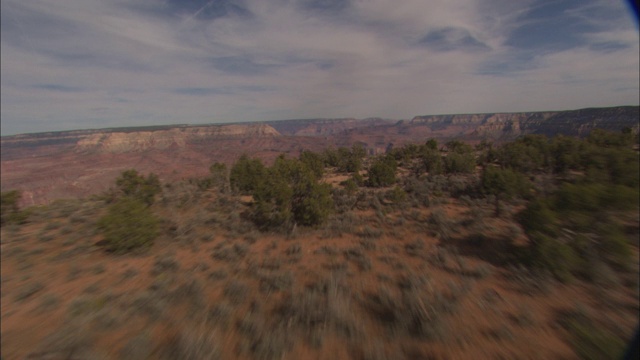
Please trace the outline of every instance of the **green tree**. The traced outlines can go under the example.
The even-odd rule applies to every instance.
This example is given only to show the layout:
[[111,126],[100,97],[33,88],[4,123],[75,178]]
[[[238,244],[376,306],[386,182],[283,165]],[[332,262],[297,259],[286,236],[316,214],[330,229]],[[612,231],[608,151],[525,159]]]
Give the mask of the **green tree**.
[[357,145],[352,145],[354,146],[350,149],[343,147],[339,148],[338,151],[339,160],[338,165],[338,171],[343,172],[357,172],[361,170],[362,164],[362,159],[365,155],[364,150],[361,146]]
[[444,169],[444,163],[441,155],[439,151],[428,147],[428,146],[421,150],[419,157],[420,161],[417,163],[418,169],[417,173],[427,172],[431,175],[438,175],[443,173]]
[[581,170],[581,158],[583,154],[585,146],[583,142],[575,138],[564,136],[557,136],[552,139],[550,146],[550,151],[553,168],[556,173],[564,173],[570,170]]
[[447,144],[448,153],[444,160],[445,169],[447,173],[470,173],[474,171],[476,163],[475,157],[473,153],[473,148],[469,145],[457,140],[451,140]]
[[211,185],[217,187],[223,191],[226,191],[229,187],[229,171],[225,163],[216,162],[211,165],[209,169],[211,182]]
[[601,129],[593,129],[587,138],[587,141],[592,144],[596,145],[600,147],[618,147],[629,148],[633,143],[633,135],[631,129],[627,128],[619,133],[612,132]]
[[1,205],[0,210],[0,225],[4,225],[8,223],[17,223],[21,224],[25,222],[29,214],[25,211],[20,211],[19,206],[19,202],[22,195],[20,191],[16,190],[11,191],[3,192],[0,195],[0,201]]
[[290,228],[295,224],[307,226],[313,226],[323,223],[333,209],[333,204],[330,185],[319,183],[315,173],[301,161],[297,159],[290,159],[280,156],[268,170],[264,181],[260,183],[252,193],[255,202],[253,213],[253,218],[257,225],[264,229],[271,228]]
[[518,215],[519,221],[526,233],[530,234],[537,233],[541,233],[553,237],[557,236],[560,220],[559,216],[551,207],[547,199],[537,198],[529,203],[525,209]]
[[368,174],[367,185],[371,187],[383,187],[391,185],[395,183],[396,179],[395,174],[396,174],[397,166],[396,160],[391,156],[385,156],[375,160],[368,170]]
[[549,140],[543,135],[527,135],[515,141],[505,144],[501,147],[497,153],[498,162],[504,167],[511,168],[520,172],[528,173],[540,169],[550,168],[550,164],[551,158]]
[[302,163],[314,173],[315,177],[319,179],[323,176],[324,172],[324,162],[321,155],[317,153],[310,151],[306,150],[301,153],[299,158]]
[[152,213],[150,208],[142,200],[135,198],[125,197],[110,206],[106,215],[99,219],[97,225],[103,234],[105,247],[108,251],[118,253],[124,253],[139,248],[151,246],[158,233],[158,220]]
[[480,143],[475,146],[475,151],[479,153],[478,158],[478,164],[485,166],[497,160],[498,156],[497,155],[498,153],[494,146],[492,142],[488,142],[485,138]]
[[264,181],[266,173],[266,169],[262,162],[258,159],[251,159],[244,153],[232,167],[230,173],[230,184],[232,189],[245,194],[249,194],[257,189],[261,182]]
[[487,166],[483,171],[481,179],[481,184],[484,192],[495,196],[495,212],[496,216],[500,216],[500,201],[504,200],[508,200],[516,196],[526,196],[530,187],[528,180],[521,174],[509,169],[503,169],[493,166]]
[[284,177],[271,169],[269,169],[267,177],[253,190],[252,194],[254,201],[252,212],[252,218],[256,225],[263,229],[276,228],[288,228],[292,219],[291,204],[293,196],[293,191]]
[[341,147],[336,150],[334,149],[326,149],[323,154],[323,158],[326,165],[329,166],[336,167],[339,172],[356,172],[360,171],[362,164],[362,159],[366,154],[365,149],[359,144],[354,144],[351,148]]
[[125,197],[136,198],[149,206],[155,201],[155,195],[161,192],[161,185],[158,176],[152,173],[149,174],[146,178],[133,169],[131,169],[123,172],[120,177],[115,181],[118,188]]
[[331,185],[324,183],[318,183],[315,181],[310,181],[295,185],[293,190],[292,207],[295,223],[306,226],[312,226],[321,224],[325,222],[332,210],[334,205],[331,193]]

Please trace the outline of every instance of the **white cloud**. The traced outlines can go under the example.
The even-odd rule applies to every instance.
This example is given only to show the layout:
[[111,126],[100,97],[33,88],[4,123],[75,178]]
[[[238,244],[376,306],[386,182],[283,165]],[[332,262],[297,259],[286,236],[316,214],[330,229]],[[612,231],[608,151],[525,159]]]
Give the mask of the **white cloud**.
[[[1,82],[2,133],[129,125],[267,120],[279,118],[373,116],[408,118],[418,114],[563,109],[591,106],[608,106],[638,103],[638,33],[630,21],[607,26],[597,19],[602,31],[581,34],[588,42],[567,50],[538,54],[504,45],[527,11],[535,7],[534,1],[479,0],[468,2],[406,0],[399,2],[376,0],[354,1],[351,7],[332,13],[315,12],[284,1],[248,1],[252,16],[229,15],[206,21],[190,13],[168,14],[160,1],[140,0],[133,9],[128,2],[61,0],[55,2],[6,0],[2,2]],[[484,51],[468,51],[463,47],[438,51],[418,43],[431,31],[451,28],[488,46]]]

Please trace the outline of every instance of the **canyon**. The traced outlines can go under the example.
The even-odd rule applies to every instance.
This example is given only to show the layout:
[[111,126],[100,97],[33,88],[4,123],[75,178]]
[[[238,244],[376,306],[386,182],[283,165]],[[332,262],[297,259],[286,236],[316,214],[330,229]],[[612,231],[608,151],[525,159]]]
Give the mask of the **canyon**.
[[207,175],[210,164],[215,162],[232,163],[243,153],[259,158],[268,163],[282,153],[295,157],[303,150],[321,151],[326,148],[361,144],[370,155],[385,153],[390,148],[408,143],[422,143],[429,139],[436,139],[441,143],[454,139],[475,143],[483,140],[498,143],[511,140],[526,134],[560,135],[585,137],[595,127],[617,132],[627,127],[637,133],[640,114],[638,105],[561,111],[472,114],[432,115],[416,116],[409,120],[372,118],[306,119],[271,121],[266,122],[201,125],[173,125],[64,131],[4,136],[0,139],[1,153],[1,190],[6,191],[16,189],[22,191],[22,206],[46,204],[58,199],[84,197],[102,192],[110,187],[117,176],[125,169],[134,168],[143,173],[156,172],[162,181],[174,181]]

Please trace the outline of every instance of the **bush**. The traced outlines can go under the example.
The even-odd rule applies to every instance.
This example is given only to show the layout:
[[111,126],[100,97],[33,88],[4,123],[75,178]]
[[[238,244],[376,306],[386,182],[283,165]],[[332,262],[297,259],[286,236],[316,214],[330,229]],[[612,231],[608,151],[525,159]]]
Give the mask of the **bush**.
[[160,183],[158,176],[152,173],[146,177],[139,175],[137,171],[132,169],[123,172],[120,177],[115,181],[118,188],[125,196],[137,199],[147,205],[153,204],[156,194],[160,193],[162,189]]
[[255,190],[265,177],[266,170],[265,167],[259,159],[251,159],[244,153],[233,166],[230,172],[230,184],[233,189],[242,193],[248,194]]
[[296,223],[307,226],[311,226],[324,223],[333,209],[333,200],[331,196],[331,186],[328,184],[320,184],[315,182],[311,182],[298,189],[294,192],[294,201],[292,205],[292,212]]
[[13,191],[2,192],[0,196],[0,225],[4,225],[8,223],[22,224],[26,221],[29,215],[28,211],[19,211],[18,203],[21,197],[21,193],[17,190],[11,190]]
[[539,268],[549,270],[559,280],[563,282],[569,281],[579,262],[579,258],[573,248],[557,239],[548,237],[542,234],[535,234],[531,236],[533,244],[530,249],[530,260],[533,266]]
[[368,176],[367,185],[373,187],[383,187],[391,185],[395,183],[396,179],[395,174],[397,169],[397,165],[396,160],[390,156],[386,156],[378,159],[371,165],[368,172]]
[[337,168],[338,172],[349,172],[354,173],[360,171],[362,164],[362,158],[366,155],[366,151],[358,144],[354,144],[351,149],[343,147],[338,148],[337,150],[333,149],[328,149],[323,153],[324,163],[329,166],[333,166]]
[[565,315],[560,321],[561,325],[569,332],[571,345],[581,359],[619,359],[624,357],[625,345],[625,340],[621,339],[602,327],[594,323],[583,311],[574,311]]
[[475,169],[476,161],[473,153],[473,149],[467,144],[455,140],[447,143],[448,153],[444,160],[445,169],[447,173],[471,173]]
[[322,156],[319,154],[311,151],[305,150],[300,154],[299,159],[307,168],[313,172],[316,178],[321,178],[324,172],[324,162]]
[[427,146],[420,154],[420,161],[417,166],[416,171],[419,174],[425,171],[432,175],[436,175],[441,174],[444,170],[444,166],[441,154],[437,149],[438,148],[433,149]]
[[98,228],[104,233],[104,243],[107,250],[111,252],[120,253],[128,252],[137,248],[146,247],[150,246],[158,234],[158,219],[152,214],[150,209],[141,200],[127,198],[123,198],[109,207],[107,214],[98,220]]
[[199,180],[198,185],[202,191],[213,187],[214,187],[222,191],[226,191],[228,187],[229,181],[229,172],[226,165],[224,163],[216,162],[209,167],[210,176],[207,178]]
[[539,232],[553,236],[557,235],[558,227],[559,217],[557,213],[551,209],[547,201],[540,199],[536,199],[529,204],[526,209],[519,214],[519,220],[525,231],[529,234],[536,232]]
[[330,184],[320,184],[313,171],[296,159],[287,159],[282,156],[275,160],[274,166],[267,169],[264,180],[257,184],[252,194],[255,201],[252,216],[255,223],[262,228],[271,228],[280,227],[291,228],[292,223],[307,226],[314,226],[324,223],[333,208],[333,203]]

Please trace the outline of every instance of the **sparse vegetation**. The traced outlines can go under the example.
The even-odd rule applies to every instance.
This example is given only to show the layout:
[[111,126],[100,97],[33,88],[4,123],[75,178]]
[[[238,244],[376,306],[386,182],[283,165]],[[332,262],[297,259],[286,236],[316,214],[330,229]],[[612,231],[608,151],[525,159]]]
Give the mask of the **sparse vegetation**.
[[[8,215],[17,210],[18,195],[3,196],[2,259],[3,333],[18,321],[52,319],[53,336],[33,328],[34,340],[23,340],[34,348],[15,352],[30,357],[94,357],[105,352],[105,358],[291,358],[295,356],[375,358],[424,358],[517,357],[616,358],[637,322],[638,184],[630,159],[636,156],[627,137],[597,132],[585,140],[528,136],[511,143],[470,145],[454,140],[441,147],[435,140],[390,148],[385,155],[367,157],[361,145],[318,153],[303,150],[299,158],[280,156],[268,165],[244,155],[230,166],[215,162],[206,177],[165,184],[160,197],[153,176],[143,177],[133,170],[123,173],[110,196],[89,200],[61,201],[29,210],[28,225],[15,221]],[[599,311],[557,311],[581,299]],[[537,336],[551,336],[567,344],[561,351],[547,347]],[[109,349],[99,339],[127,339]],[[96,243],[110,252],[130,255],[116,257],[95,248]]]
[[98,228],[104,233],[104,245],[107,250],[116,253],[123,253],[140,248],[149,247],[158,234],[158,220],[144,203],[136,199],[124,198],[111,205],[108,210],[108,213],[98,221]]
[[116,181],[116,185],[118,189],[125,197],[129,198],[136,199],[150,206],[155,200],[155,196],[160,193],[162,189],[158,176],[152,173],[145,177],[141,175],[134,169],[130,169],[123,172],[120,177]]
[[19,208],[19,201],[21,197],[21,192],[17,190],[11,190],[13,191],[2,192],[0,196],[0,203],[1,201],[0,210],[0,225],[4,226],[7,224],[22,224],[26,221],[29,216],[29,212],[24,210],[21,211]]

